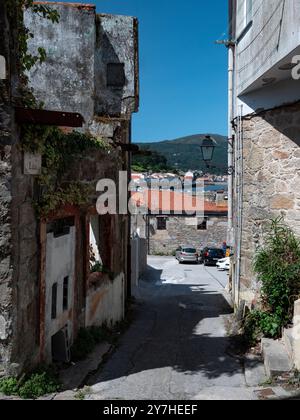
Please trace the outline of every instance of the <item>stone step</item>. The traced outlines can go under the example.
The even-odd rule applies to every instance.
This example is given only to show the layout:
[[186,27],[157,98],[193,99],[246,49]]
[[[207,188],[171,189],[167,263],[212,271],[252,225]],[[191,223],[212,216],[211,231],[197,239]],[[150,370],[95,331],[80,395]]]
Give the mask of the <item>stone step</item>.
[[293,332],[293,328],[288,328],[290,329],[284,329],[283,336],[283,341],[285,345],[287,352],[291,361],[294,357],[294,347]]
[[273,379],[285,374],[291,372],[293,366],[284,343],[281,341],[277,341],[269,339],[262,339],[262,351],[264,358],[264,362],[266,373],[269,379]]

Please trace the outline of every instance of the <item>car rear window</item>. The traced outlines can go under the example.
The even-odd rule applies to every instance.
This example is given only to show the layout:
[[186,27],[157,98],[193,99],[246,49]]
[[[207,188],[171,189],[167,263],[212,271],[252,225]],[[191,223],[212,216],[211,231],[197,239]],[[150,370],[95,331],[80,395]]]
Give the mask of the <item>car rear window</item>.
[[197,252],[196,249],[192,248],[187,248],[183,249],[183,252],[187,253],[194,254]]
[[209,253],[211,257],[224,257],[224,254],[222,250],[210,250]]

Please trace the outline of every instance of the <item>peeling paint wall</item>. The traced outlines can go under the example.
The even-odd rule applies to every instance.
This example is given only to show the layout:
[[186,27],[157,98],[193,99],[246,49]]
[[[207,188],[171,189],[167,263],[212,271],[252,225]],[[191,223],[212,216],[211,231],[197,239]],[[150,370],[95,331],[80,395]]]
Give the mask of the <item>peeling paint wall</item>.
[[[46,278],[45,327],[45,353],[48,362],[52,363],[51,354],[51,338],[58,332],[65,327],[67,327],[69,340],[72,344],[73,334],[74,298],[75,274],[75,246],[76,237],[75,226],[71,226],[69,234],[55,238],[53,232],[47,234],[46,261]],[[63,311],[63,285],[65,277],[68,277],[68,308]],[[56,317],[52,320],[52,289],[54,284],[57,284],[57,294]]]
[[32,68],[29,74],[30,83],[34,90],[35,96],[46,105],[44,109],[71,112],[79,112],[87,122],[92,119],[94,112],[94,57],[96,36],[95,35],[95,7],[85,8],[68,6],[61,4],[54,4],[54,8],[59,12],[60,16],[59,24],[55,24],[28,10],[25,14],[25,24],[34,34],[34,38],[29,44],[30,53],[36,53],[36,46],[44,47],[48,57],[45,62]]
[[[137,110],[138,104],[138,84],[137,51],[137,20],[131,17],[124,16],[104,15],[98,15],[96,20],[97,36],[95,58],[95,93],[96,97],[95,106],[95,111],[96,115],[129,115]],[[114,78],[110,81],[109,73],[110,69],[115,72]]]
[[52,110],[78,112],[84,116],[87,125],[91,123],[94,116],[125,116],[130,119],[132,112],[136,112],[138,107],[138,57],[137,20],[131,17],[108,15],[96,15],[94,6],[85,8],[68,5],[54,4],[53,7],[60,13],[60,19],[57,25],[28,11],[25,14],[25,24],[34,32],[34,39],[29,44],[29,51],[34,54],[37,45],[46,49],[47,57],[45,63],[35,66],[29,73],[30,83],[38,99],[44,102],[45,108]]
[[[54,327],[49,315],[51,294],[50,287],[55,278],[61,277],[55,262],[49,262],[49,256],[53,254],[59,259],[64,255],[64,262],[73,261],[64,253],[71,249],[65,242],[62,250],[54,244],[44,252],[47,237],[45,224],[37,219],[32,203],[35,198],[35,177],[23,174],[23,156],[19,147],[19,128],[13,119],[13,93],[17,91],[17,75],[14,60],[16,56],[13,37],[5,17],[2,1],[0,7],[0,27],[4,29],[0,42],[0,54],[6,61],[6,79],[0,78],[0,299],[0,373],[19,375],[22,371],[30,369],[42,360],[41,337],[45,340],[47,362],[51,353],[49,341],[54,331],[73,318],[73,331],[75,335],[81,326],[120,321],[124,315],[127,275],[128,216],[114,216],[108,236],[103,235],[103,246],[110,246],[114,279],[96,285],[87,283],[86,268],[88,254],[86,249],[85,222],[87,215],[87,209],[75,209],[79,231],[76,225],[76,281],[74,287],[74,311],[63,313]],[[131,97],[121,101],[120,109],[126,114],[125,118],[111,121],[94,114],[98,103],[95,96],[95,70],[96,42],[96,16],[94,7],[54,4],[61,16],[60,24],[55,24],[28,13],[25,14],[25,22],[35,33],[34,43],[46,49],[48,55],[46,62],[33,68],[28,76],[38,100],[44,102],[44,109],[77,112],[83,115],[92,134],[123,143],[129,143],[130,111],[137,108],[137,102],[133,103],[131,96],[137,93],[137,60],[136,40],[129,37],[136,29],[136,22],[130,18],[121,20],[125,25],[130,24],[127,31],[123,30],[123,41],[128,34],[130,47],[134,47],[134,51],[128,58],[130,65],[126,67],[127,56],[120,57],[125,60],[125,72],[134,71],[132,78],[127,74],[128,84],[123,93]],[[63,181],[81,181],[92,187],[93,193],[90,198],[90,206],[94,205],[97,195],[95,188],[97,181],[102,178],[117,179],[119,170],[128,170],[129,157],[117,147],[109,154],[102,151],[92,151],[73,164]],[[48,277],[46,297],[43,302],[41,280],[44,274]],[[65,208],[50,217],[64,217]],[[43,327],[47,333],[43,338]],[[32,43],[29,48],[34,52]],[[61,302],[61,294],[57,297]]]
[[100,285],[96,287],[89,287],[86,300],[86,326],[102,326],[105,322],[108,326],[112,326],[117,322],[124,320],[125,303],[124,286],[124,274],[119,274],[112,282],[105,274],[100,281]]

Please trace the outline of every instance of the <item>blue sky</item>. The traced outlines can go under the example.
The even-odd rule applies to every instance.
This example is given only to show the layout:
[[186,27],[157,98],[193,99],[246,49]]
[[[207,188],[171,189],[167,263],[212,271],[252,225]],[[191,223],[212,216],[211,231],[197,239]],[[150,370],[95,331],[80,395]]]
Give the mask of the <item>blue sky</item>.
[[227,20],[227,0],[216,0],[212,2],[196,0],[97,0],[80,2],[97,4],[97,12],[131,15],[139,18],[140,64],[140,112],[133,117],[133,141],[156,141],[170,139],[188,135],[208,132],[226,135],[227,129],[227,54],[226,47],[214,44],[216,40],[226,38]]

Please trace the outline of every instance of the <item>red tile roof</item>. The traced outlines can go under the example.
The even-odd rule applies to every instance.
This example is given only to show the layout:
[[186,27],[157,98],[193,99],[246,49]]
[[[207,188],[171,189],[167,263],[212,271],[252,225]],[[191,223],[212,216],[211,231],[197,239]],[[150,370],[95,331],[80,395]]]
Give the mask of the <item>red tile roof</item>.
[[159,213],[182,212],[195,212],[207,214],[228,214],[228,205],[223,203],[219,205],[214,202],[204,201],[202,196],[193,196],[189,194],[178,192],[162,190],[163,191],[152,190],[148,190],[143,192],[136,192],[132,193],[132,199],[136,204],[136,205],[141,207],[145,206],[148,199],[148,209],[152,214]]

